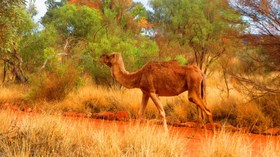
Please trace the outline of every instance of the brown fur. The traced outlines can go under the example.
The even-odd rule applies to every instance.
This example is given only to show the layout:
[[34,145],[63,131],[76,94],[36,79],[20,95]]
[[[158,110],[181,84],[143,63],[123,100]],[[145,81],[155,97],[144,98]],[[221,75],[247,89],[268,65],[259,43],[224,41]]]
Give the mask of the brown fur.
[[123,62],[123,60],[120,53],[113,53],[109,55],[102,55],[101,58],[102,62],[111,68],[111,74],[119,83],[128,88],[139,88],[142,90],[143,94],[141,107],[139,113],[140,117],[142,117],[147,104],[149,98],[151,98],[155,104],[159,111],[159,112],[163,119],[165,129],[167,130],[165,115],[163,108],[159,100],[159,96],[175,96],[180,94],[188,90],[188,96],[189,100],[197,105],[201,110],[205,112],[213,127],[212,115],[210,111],[205,105],[203,101],[202,95],[203,85],[203,75],[201,71],[197,66],[191,65],[179,65],[178,61],[158,62],[150,62],[146,64],[141,68],[135,72],[130,73],[126,71]]

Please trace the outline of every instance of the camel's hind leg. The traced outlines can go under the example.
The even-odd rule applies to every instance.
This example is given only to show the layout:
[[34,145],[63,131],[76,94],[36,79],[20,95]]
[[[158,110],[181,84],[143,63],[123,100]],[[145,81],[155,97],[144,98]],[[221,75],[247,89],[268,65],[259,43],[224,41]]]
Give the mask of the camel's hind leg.
[[210,122],[212,126],[213,132],[215,128],[214,129],[214,124],[212,115],[211,111],[207,108],[203,101],[195,92],[189,91],[189,95],[188,97],[189,101],[193,102],[194,103],[204,112],[205,112],[208,117]]
[[160,101],[158,96],[156,96],[158,95],[154,93],[150,93],[150,96],[156,106],[163,121],[163,126],[166,132],[168,132],[167,124],[166,119],[165,112],[163,106]]
[[204,113],[202,109],[197,105],[196,104],[197,110],[197,119],[200,124],[201,122],[204,123]]
[[201,109],[197,104],[197,108],[198,118],[199,118],[203,119],[201,120],[204,121],[204,113],[202,109],[201,111]]

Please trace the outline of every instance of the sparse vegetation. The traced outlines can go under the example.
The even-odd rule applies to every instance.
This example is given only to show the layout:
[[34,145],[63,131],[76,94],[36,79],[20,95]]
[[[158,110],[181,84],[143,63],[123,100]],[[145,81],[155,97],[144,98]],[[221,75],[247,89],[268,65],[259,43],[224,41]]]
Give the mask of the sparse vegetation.
[[31,117],[26,116],[20,117],[12,112],[6,111],[1,111],[0,118],[1,125],[0,130],[0,154],[4,156],[66,156],[114,156],[118,157],[123,156],[183,156],[184,144],[186,143],[177,135],[170,137],[154,126],[142,125],[132,125],[124,126],[122,131],[119,130],[118,126],[113,123],[110,125],[95,126],[94,123],[70,120],[64,119],[60,116],[42,115],[34,115]]
[[[86,77],[78,79],[83,80],[83,85],[79,85],[77,89],[77,83],[68,84],[67,82],[78,81],[76,77],[65,77],[68,75],[62,75],[61,78],[53,79],[47,78],[48,83],[44,85],[38,86],[36,91],[34,87],[30,87],[25,85],[18,85],[2,86],[0,91],[2,92],[0,99],[1,103],[23,104],[27,104],[31,107],[36,108],[42,108],[47,111],[59,113],[68,111],[81,112],[89,112],[93,113],[104,112],[110,112],[125,111],[129,113],[131,119],[137,119],[141,100],[141,91],[137,89],[129,89],[116,87],[114,88],[95,84],[91,82],[90,78]],[[252,101],[248,102],[248,98],[244,97],[235,91],[230,98],[220,97],[220,92],[210,92],[216,87],[222,88],[222,83],[215,83],[213,87],[210,83],[207,89],[208,93],[207,98],[209,107],[213,112],[215,122],[219,122],[222,124],[228,124],[239,127],[248,127],[254,129],[264,130],[270,127],[279,127],[278,115],[279,115],[277,96],[265,97]],[[178,122],[197,121],[198,114],[197,116],[196,106],[187,100],[187,92],[175,97],[162,97],[161,100],[165,109],[168,122]],[[154,119],[159,117],[158,112],[155,106],[151,100],[149,100],[145,114],[147,119]],[[31,99],[30,95],[34,94],[38,95],[37,99]],[[218,76],[214,76],[213,79],[208,79],[211,83]],[[61,79],[63,85],[58,83],[56,79]],[[62,89],[64,90],[55,90],[56,88]],[[48,88],[52,85],[52,89]],[[64,80],[62,78],[68,78]]]
[[214,138],[208,137],[207,140],[202,144],[201,155],[201,156],[206,157],[217,157],[215,156],[224,157],[229,157],[227,156],[236,157],[242,156],[247,157],[252,156],[252,145],[250,145],[250,142],[244,135],[237,133],[230,134],[223,131],[221,131],[218,135],[213,137]]
[[[261,141],[255,141],[251,139],[246,134],[234,133],[228,133],[224,130],[222,129],[216,136],[212,137],[206,137],[206,141],[201,144],[201,151],[200,155],[203,157],[217,157],[215,156],[224,157],[237,157],[241,156],[248,157],[259,155],[259,156],[268,157],[275,157],[279,155],[280,155],[280,149],[279,145],[280,143],[278,140],[276,143],[269,140],[263,143],[257,143]],[[253,144],[259,145],[257,146],[258,150],[254,150],[253,148]]]
[[18,104],[22,102],[23,100],[24,102],[26,98],[25,96],[26,92],[28,92],[29,87],[25,85],[5,85],[7,86],[2,85],[1,87],[0,85],[0,103],[18,103]]
[[[168,136],[163,132],[161,127],[154,125],[127,123],[124,125],[118,125],[116,121],[109,124],[84,120],[82,121],[72,119],[64,118],[59,115],[38,114],[32,115],[22,115],[12,111],[6,110],[2,110],[0,116],[0,121],[2,125],[0,127],[0,154],[7,156],[16,156],[20,155],[29,156],[177,156],[192,156],[188,144],[189,140],[177,133]],[[239,157],[237,156],[251,157],[255,153],[267,157],[275,157],[280,155],[280,142],[268,142],[262,146],[259,142],[260,149],[256,151],[253,145],[258,144],[255,140],[250,140],[245,134],[239,133],[228,133],[223,130],[214,136],[196,137],[202,140],[196,149],[198,149],[197,155],[202,156],[226,156]]]
[[[149,4],[153,11],[148,11],[145,5],[129,0],[46,0],[47,12],[39,22],[35,23],[34,17],[37,13],[34,0],[1,0],[0,4],[0,82],[0,156],[163,156],[182,156],[182,150],[186,142],[179,137],[166,137],[155,128],[147,126],[125,128],[125,132],[118,132],[117,126],[113,126],[109,129],[102,127],[93,129],[89,126],[85,127],[81,122],[74,122],[70,125],[62,116],[53,116],[74,112],[90,113],[126,111],[131,119],[137,119],[141,98],[141,91],[136,89],[127,90],[116,82],[110,75],[111,71],[100,63],[100,55],[115,52],[121,53],[128,71],[134,71],[150,61],[176,60],[181,64],[195,64],[201,69],[206,79],[207,90],[206,95],[207,106],[212,111],[214,121],[223,125],[230,125],[241,128],[247,131],[257,133],[272,127],[280,128],[280,66],[279,51],[280,31],[279,10],[280,4],[274,0],[264,0],[260,1],[248,0],[214,0],[210,1],[204,0],[197,1],[187,0],[149,0]],[[243,136],[237,133],[231,134],[221,131],[217,136],[208,138],[206,142],[198,149],[203,149],[200,156],[252,156],[251,143]],[[198,116],[196,106],[187,100],[187,92],[175,97],[160,98],[166,112],[167,122],[174,123],[196,121]],[[280,156],[279,141],[276,145],[269,143],[260,148],[264,156]],[[34,118],[18,117],[4,109],[31,111],[30,106],[36,112],[45,113]],[[159,118],[158,110],[150,99],[145,113],[146,119],[155,119]],[[152,134],[146,136],[147,131]]]
[[80,80],[80,77],[78,69],[77,69],[72,66],[62,66],[61,68],[53,70],[50,72],[39,74],[39,76],[35,76],[33,85],[32,89],[29,94],[29,98],[34,101],[56,101],[63,100],[72,90],[76,90],[78,88]]

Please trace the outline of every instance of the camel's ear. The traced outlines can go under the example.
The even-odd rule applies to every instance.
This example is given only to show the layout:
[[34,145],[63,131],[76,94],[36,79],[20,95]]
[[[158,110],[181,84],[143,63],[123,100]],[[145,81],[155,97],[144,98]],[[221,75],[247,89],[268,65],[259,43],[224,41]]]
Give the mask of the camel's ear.
[[112,66],[111,61],[110,63],[110,59],[108,55],[103,54],[103,55],[100,56],[101,62],[105,64],[110,67]]
[[116,54],[112,54],[108,57],[110,57],[110,59],[114,59],[116,56]]
[[113,54],[109,55],[109,61],[113,64],[117,62],[117,54],[115,53],[111,53]]

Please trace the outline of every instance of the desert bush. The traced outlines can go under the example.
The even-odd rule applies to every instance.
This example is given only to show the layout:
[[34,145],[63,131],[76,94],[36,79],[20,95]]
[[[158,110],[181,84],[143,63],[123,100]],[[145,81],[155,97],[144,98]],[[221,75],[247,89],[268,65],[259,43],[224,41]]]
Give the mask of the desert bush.
[[271,127],[280,127],[280,94],[268,94],[255,100],[256,104],[257,102],[261,110],[265,115],[271,119]]
[[[260,129],[264,129],[272,125],[270,123],[274,123],[272,118],[269,116],[265,114],[263,106],[259,104],[254,101],[244,101],[240,100],[240,96],[236,95],[235,96],[231,96],[227,98],[224,98],[219,102],[212,106],[213,111],[212,111],[214,118],[214,120],[224,124],[229,124],[240,127],[249,127],[251,128],[256,127]],[[272,111],[268,111],[267,113],[273,113]],[[277,109],[275,109],[275,110],[277,113]],[[266,109],[269,110],[269,108]]]
[[218,103],[212,107],[213,109],[212,114],[213,112],[213,118],[216,120],[214,121],[219,121],[221,123],[228,123],[232,125],[237,125],[237,120],[236,122],[237,116],[237,103],[235,99],[231,97],[224,99],[219,103]]
[[33,86],[31,92],[29,93],[29,97],[33,100],[37,100],[56,101],[63,100],[69,92],[78,87],[79,83],[81,83],[81,79],[80,77],[79,70],[75,67],[69,65],[67,66],[58,68],[54,68],[52,71],[44,73],[39,76],[34,76],[34,81],[32,85]]
[[246,104],[239,104],[237,107],[237,118],[236,120],[238,125],[242,127],[249,127],[251,128],[257,126],[255,127],[259,127],[259,129],[263,129],[267,128],[270,123],[270,119],[264,115],[261,110],[256,104],[252,103],[248,103]]
[[181,122],[192,121],[196,121],[198,117],[198,114],[196,109],[196,105],[188,101],[187,97],[184,95],[176,97],[167,100],[166,104],[164,107],[164,108],[166,112],[167,118],[169,122]]

